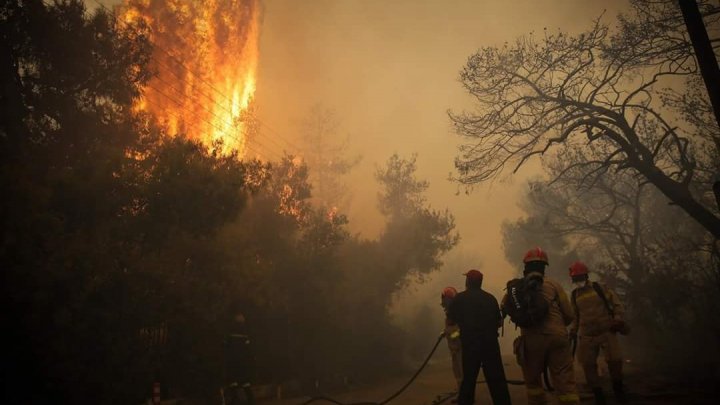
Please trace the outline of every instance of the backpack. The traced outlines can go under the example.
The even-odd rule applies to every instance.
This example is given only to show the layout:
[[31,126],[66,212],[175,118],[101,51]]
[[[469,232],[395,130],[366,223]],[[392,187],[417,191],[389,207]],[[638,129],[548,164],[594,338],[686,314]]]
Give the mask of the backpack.
[[[592,287],[596,293],[601,299],[610,317],[614,319],[614,310],[607,298],[601,286],[595,282],[591,282]],[[577,288],[572,291],[571,300],[574,308],[578,323],[579,323],[580,313],[578,309],[577,302],[578,289]]]
[[549,313],[549,304],[543,295],[542,291],[543,277],[532,277],[530,278],[519,278],[508,281],[507,286],[507,298],[503,303],[503,313],[510,316],[511,321],[521,328],[526,328],[541,325]]

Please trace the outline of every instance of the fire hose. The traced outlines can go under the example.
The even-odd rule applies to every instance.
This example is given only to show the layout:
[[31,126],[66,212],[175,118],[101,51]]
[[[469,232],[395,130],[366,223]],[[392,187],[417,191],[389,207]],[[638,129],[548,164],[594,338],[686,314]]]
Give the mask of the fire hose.
[[[441,333],[431,350],[419,368],[409,380],[398,390],[393,394],[381,402],[374,402],[370,401],[366,402],[359,402],[345,403],[329,397],[321,396],[315,396],[298,405],[305,405],[320,401],[329,402],[338,405],[384,405],[395,399],[405,391],[416,379],[429,362],[443,338],[445,337],[445,333]],[[440,404],[455,396],[458,392],[451,392],[453,393],[442,394],[436,398],[433,404]],[[506,383],[512,385],[524,385],[524,381],[518,380],[506,380]],[[478,384],[487,383],[483,379],[476,383]]]

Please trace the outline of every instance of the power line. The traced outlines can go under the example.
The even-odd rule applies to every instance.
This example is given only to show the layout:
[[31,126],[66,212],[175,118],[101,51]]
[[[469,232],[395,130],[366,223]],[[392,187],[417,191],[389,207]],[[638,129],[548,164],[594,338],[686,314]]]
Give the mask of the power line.
[[[272,128],[255,115],[253,119],[273,132],[281,140],[291,147],[290,149],[294,149],[298,151],[303,150],[286,139],[276,131],[272,130]],[[155,62],[167,68],[170,73],[185,83],[186,79],[178,75],[171,67],[157,59],[151,57]],[[274,137],[266,136],[265,138],[271,142],[282,150],[286,149],[286,147],[277,142]],[[197,91],[211,102],[217,101],[213,97],[198,89]],[[216,104],[231,115],[234,115],[229,109],[222,104]],[[183,64],[178,61],[179,65],[190,73],[194,73]],[[232,100],[227,96],[221,93],[218,93],[227,101],[232,102]],[[203,82],[204,80],[196,74],[192,74]],[[159,48],[162,49],[158,44],[152,43]],[[187,45],[181,38],[181,40],[186,47]],[[164,81],[158,76],[156,77],[162,81]],[[175,57],[171,56],[171,57],[177,61]],[[211,112],[211,113],[217,117],[217,115]],[[176,34],[172,34],[178,38]],[[260,133],[258,135],[263,136]],[[264,146],[261,142],[262,147]],[[209,83],[205,82],[209,85]]]
[[[155,46],[172,59],[182,68],[215,91],[219,96],[232,103],[232,99],[227,95],[223,93],[200,75],[199,75],[179,60],[164,48],[154,42],[150,42]],[[259,123],[269,129],[281,140],[294,149],[298,151],[303,150],[286,139],[276,131],[275,131],[259,118],[258,117],[254,117]],[[173,36],[187,48],[188,45],[184,38],[172,32]],[[185,79],[179,76],[168,65],[162,64],[169,69],[171,73],[184,82]],[[276,142],[273,137],[268,137],[266,138],[282,149],[286,148],[285,147]],[[206,97],[209,101],[214,102],[215,100],[209,95],[201,91],[197,91],[201,94]],[[221,104],[219,104],[225,111],[232,115],[231,111]],[[160,64],[162,63],[157,59],[151,58]]]
[[[157,59],[152,59],[157,63],[167,68],[170,73],[185,83],[186,79],[180,76],[171,68],[164,63]],[[269,141],[279,148],[284,151],[287,147],[282,145],[275,140],[275,138],[269,136],[265,136],[264,139]],[[302,150],[299,148],[283,138],[280,134],[276,133],[277,137],[293,148],[291,149]],[[216,101],[208,94],[198,90],[197,92],[206,97],[211,103]],[[271,129],[270,127],[256,116],[252,117],[261,125],[265,126],[266,128]],[[232,116],[233,114],[229,109],[222,104],[216,104],[222,109],[227,112]],[[204,109],[219,119],[223,119],[213,112],[201,105],[203,109]],[[155,77],[164,82],[170,86],[173,85],[163,79],[159,76]],[[189,97],[191,97],[190,95],[186,95],[177,89],[178,94]],[[262,147],[268,147],[264,144],[256,140]],[[201,104],[201,100],[195,99]],[[232,102],[228,97],[226,100]],[[259,133],[257,134],[261,136],[263,134]]]
[[[210,83],[193,71],[164,48],[156,43],[151,41],[150,42],[153,46],[162,51],[175,61],[181,67],[217,92],[222,97],[227,101],[232,102],[232,100],[221,92]],[[182,109],[188,111],[182,104],[156,87],[147,84],[146,86],[151,88],[165,97],[170,99]],[[115,12],[110,10],[104,5],[95,0],[96,4],[106,11],[114,16],[116,21],[130,28],[132,28],[129,24],[119,19]],[[159,80],[167,85],[179,94],[187,99],[192,98],[176,88],[170,83],[159,76],[156,76]],[[174,70],[156,58],[151,56],[151,60],[166,67],[174,75],[180,80],[184,82],[186,80],[173,71]],[[281,158],[285,154],[273,150],[258,140],[254,142]],[[220,131],[225,132],[223,129],[203,118],[193,111],[193,115],[205,122],[211,125]],[[222,121],[224,121],[224,119],[208,109],[200,102],[200,107]],[[259,155],[264,156],[257,151],[249,146],[249,139],[245,139],[245,147]],[[198,91],[212,102],[217,101],[205,92]],[[232,112],[219,103],[217,105],[232,115]],[[226,135],[238,141],[242,142],[239,138],[228,133]],[[183,118],[173,114],[178,119],[183,120]],[[273,139],[269,137],[266,139]],[[186,46],[187,44],[183,41]]]
[[[220,120],[233,127],[237,124],[231,119],[226,119],[218,115],[214,112],[209,109],[199,102],[197,105],[204,110],[216,118]],[[164,83],[171,89],[175,91],[178,95],[186,97],[186,99],[193,99],[184,93],[180,90],[175,87],[173,83],[168,82],[167,80],[163,79],[159,76],[157,76],[157,79]],[[270,148],[266,145],[260,142],[256,142],[261,146],[279,155],[283,155],[283,153],[275,151]],[[181,103],[174,99],[173,100],[177,105],[182,107]],[[228,133],[226,135],[234,138],[239,141],[239,139],[234,137],[232,134]],[[219,131],[224,131],[224,130],[215,126]],[[158,91],[159,91],[156,87],[150,87]],[[188,111],[184,107],[183,110]],[[182,119],[181,116],[177,118]],[[246,143],[247,146],[247,140]]]
[[[232,99],[220,91],[211,83],[195,72],[174,56],[166,49],[155,42],[149,41],[153,46],[160,50],[177,63],[179,66],[216,92],[219,96],[232,103]],[[281,140],[297,151],[301,151],[303,149],[298,147],[278,133],[257,117],[255,118],[259,123],[267,128],[277,136]],[[118,18],[114,11],[109,10],[105,5],[101,4],[98,0],[93,1],[108,12],[115,16],[115,20],[124,25],[131,28],[129,24]],[[156,58],[151,57],[152,60],[167,67],[170,72],[183,82],[185,79],[176,74],[173,69],[161,62]],[[214,98],[203,92],[198,90],[198,92],[205,96],[210,102],[215,102]],[[187,42],[175,33],[171,34],[183,43],[187,47]],[[285,148],[276,142],[273,138],[268,136],[266,138],[282,149]],[[231,115],[233,115],[231,111],[221,104],[217,104]],[[257,141],[262,147],[267,147],[261,143]],[[258,135],[262,135],[260,132]]]
[[299,147],[291,142],[281,137],[278,131],[275,130],[267,124],[258,119],[258,123],[259,122],[263,125],[271,132],[275,134],[281,139],[289,145],[293,147],[295,149],[301,152],[304,148]]
[[[193,114],[202,121],[214,127],[219,131],[223,131],[223,129],[215,125],[215,124],[208,120],[197,116],[197,113],[188,110],[182,107],[181,103],[177,99],[172,97],[163,91],[156,87],[149,85],[147,86],[151,88],[163,96],[177,104],[183,111],[187,111]],[[256,154],[269,160],[266,156],[250,146],[246,141],[245,147]],[[230,137],[242,143],[241,139],[231,134],[226,134]],[[178,119],[182,120],[182,118],[175,113],[170,111],[165,111],[168,113],[175,116]],[[282,158],[282,156],[272,156],[275,157]]]

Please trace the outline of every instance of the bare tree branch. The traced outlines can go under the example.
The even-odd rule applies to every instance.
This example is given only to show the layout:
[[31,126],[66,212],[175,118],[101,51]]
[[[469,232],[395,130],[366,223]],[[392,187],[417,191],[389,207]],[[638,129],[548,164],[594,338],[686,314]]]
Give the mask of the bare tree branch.
[[[584,133],[587,137],[584,162],[574,161],[556,172],[561,176],[581,167],[588,168],[581,184],[585,187],[594,187],[612,168],[617,172],[630,169],[643,176],[714,235],[720,238],[720,219],[702,199],[696,196],[692,182],[696,175],[698,143],[690,130],[701,122],[688,113],[687,125],[678,125],[670,108],[685,108],[680,99],[666,96],[658,88],[697,76],[697,70],[686,34],[675,20],[679,12],[666,1],[652,5],[634,1],[633,13],[620,17],[619,30],[611,32],[598,18],[586,33],[574,37],[563,33],[547,35],[539,42],[531,36],[517,41],[512,46],[482,48],[470,57],[460,76],[463,86],[475,97],[478,108],[472,113],[449,114],[457,132],[469,140],[460,150],[456,163],[459,175],[456,181],[468,185],[492,179],[502,173],[506,165],[512,164],[513,174],[536,155],[545,161],[555,158],[551,151],[577,143],[576,135]],[[699,132],[720,147],[718,130]],[[715,18],[716,8],[704,5],[703,9],[708,18]],[[701,163],[704,179],[711,168],[707,163]]]

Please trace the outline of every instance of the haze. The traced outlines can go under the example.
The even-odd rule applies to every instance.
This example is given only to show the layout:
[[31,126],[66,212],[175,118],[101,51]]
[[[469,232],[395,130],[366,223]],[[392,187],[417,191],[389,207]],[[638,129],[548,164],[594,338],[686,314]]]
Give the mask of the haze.
[[[587,0],[525,0],[508,2],[486,1],[289,1],[268,0],[265,5],[260,44],[260,66],[257,95],[260,117],[282,135],[295,143],[299,122],[317,102],[335,111],[341,123],[341,135],[350,134],[352,152],[362,154],[363,160],[348,178],[353,199],[350,212],[352,230],[367,235],[374,235],[382,225],[376,206],[375,166],[382,165],[393,152],[405,157],[418,153],[418,176],[430,181],[429,200],[434,208],[447,208],[456,216],[461,242],[449,255],[460,257],[405,299],[410,312],[417,302],[413,298],[432,303],[439,313],[438,294],[444,285],[462,286],[462,274],[469,268],[482,266],[488,287],[498,296],[520,261],[510,264],[504,260],[500,224],[522,215],[516,204],[525,179],[541,175],[538,163],[524,168],[515,176],[506,176],[505,180],[479,186],[469,195],[448,179],[454,168],[453,164],[460,138],[453,133],[446,111],[471,108],[471,101],[458,81],[458,74],[469,55],[481,46],[499,44],[533,32],[543,36],[543,29],[579,32],[588,28],[594,19],[605,13],[610,19],[626,5],[624,1],[602,2]],[[266,131],[263,136],[274,136]]]
[[[169,399],[191,404],[234,403],[227,395],[243,395],[269,405],[295,405],[304,399],[342,403],[382,399],[404,387],[384,402],[440,404],[459,394],[461,399],[497,397],[507,384],[514,404],[536,399],[551,390],[560,402],[592,398],[604,404],[604,391],[619,403],[625,399],[716,404],[720,374],[720,99],[720,73],[712,63],[720,50],[720,4],[715,0],[633,0],[212,0],[9,0],[0,7],[0,45],[4,52],[0,123],[0,183],[3,241],[0,253],[9,340],[6,403],[157,403]],[[460,345],[465,365],[483,365],[486,382],[458,376]],[[540,360],[544,360],[558,389],[540,389]],[[500,313],[481,287],[499,300],[512,285]],[[499,346],[494,342],[499,314],[505,319]]]

